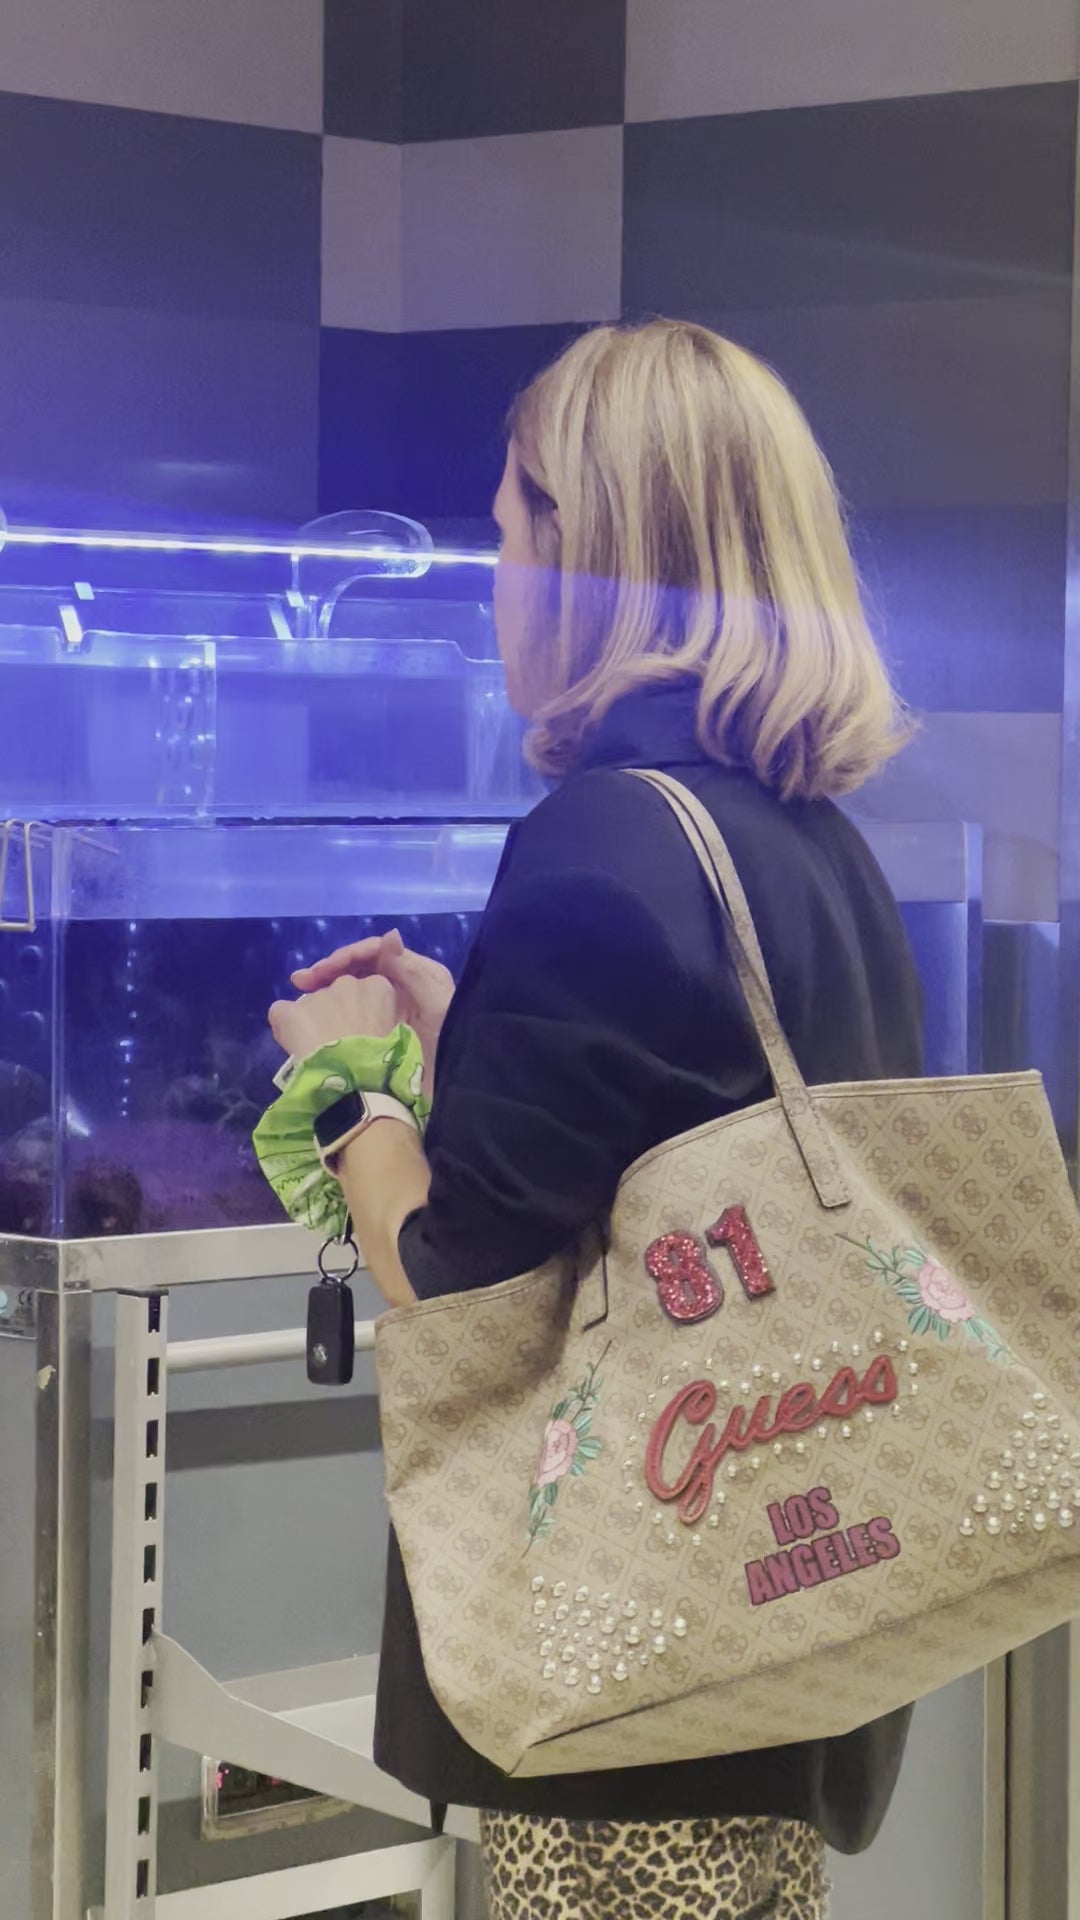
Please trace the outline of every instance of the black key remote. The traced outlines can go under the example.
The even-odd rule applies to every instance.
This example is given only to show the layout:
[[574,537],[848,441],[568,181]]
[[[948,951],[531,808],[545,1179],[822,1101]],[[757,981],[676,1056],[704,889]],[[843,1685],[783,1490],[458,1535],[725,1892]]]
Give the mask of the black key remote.
[[311,1287],[308,1298],[306,1352],[307,1378],[313,1385],[345,1385],[353,1379],[355,1353],[354,1310],[352,1290],[345,1280],[325,1277]]

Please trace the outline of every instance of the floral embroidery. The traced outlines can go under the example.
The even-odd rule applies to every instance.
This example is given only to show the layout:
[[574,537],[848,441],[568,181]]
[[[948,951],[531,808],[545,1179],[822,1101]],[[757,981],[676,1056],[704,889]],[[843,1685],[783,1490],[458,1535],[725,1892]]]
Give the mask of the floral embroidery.
[[978,1308],[952,1272],[918,1246],[895,1247],[887,1254],[878,1250],[869,1239],[865,1242],[847,1241],[866,1255],[870,1267],[907,1305],[910,1328],[915,1334],[935,1334],[945,1342],[956,1327],[986,1348],[989,1360],[1005,1362],[1012,1356],[994,1327],[978,1313]]
[[602,1382],[598,1374],[599,1360],[590,1366],[581,1382],[557,1402],[545,1427],[538,1461],[529,1495],[528,1537],[530,1546],[549,1532],[554,1522],[554,1511],[561,1486],[567,1477],[580,1477],[603,1450],[603,1442],[592,1433],[592,1417],[600,1397]]

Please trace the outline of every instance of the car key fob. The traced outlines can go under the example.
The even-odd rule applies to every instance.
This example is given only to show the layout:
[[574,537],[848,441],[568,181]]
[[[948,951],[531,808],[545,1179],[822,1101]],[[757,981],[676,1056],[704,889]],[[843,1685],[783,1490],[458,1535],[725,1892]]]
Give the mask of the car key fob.
[[310,1289],[308,1301],[306,1351],[307,1378],[314,1385],[345,1385],[353,1378],[355,1348],[353,1295],[350,1287],[343,1279],[323,1278]]

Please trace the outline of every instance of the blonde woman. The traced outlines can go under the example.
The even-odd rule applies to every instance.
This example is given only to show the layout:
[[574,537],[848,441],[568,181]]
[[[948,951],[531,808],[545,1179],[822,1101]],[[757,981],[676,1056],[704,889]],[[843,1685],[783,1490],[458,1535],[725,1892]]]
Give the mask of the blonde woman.
[[[635,330],[600,328],[577,341],[517,402],[496,513],[504,537],[495,583],[497,629],[511,700],[531,724],[528,755],[556,784],[514,835],[453,1005],[448,975],[392,938],[348,948],[295,978],[305,997],[271,1010],[275,1036],[296,1057],[347,1034],[385,1035],[401,1019],[420,1033],[436,1097],[425,1141],[389,1114],[362,1129],[335,1161],[375,1283],[392,1304],[502,1281],[544,1261],[606,1215],[622,1172],[652,1145],[768,1096],[766,1072],[699,868],[662,800],[624,770],[664,768],[697,793],[721,828],[748,892],[787,1035],[811,1083],[920,1073],[920,995],[896,909],[873,859],[833,798],[858,788],[903,742],[905,726],[864,617],[831,475],[802,414],[780,381],[748,353],[702,328],[660,320]],[[382,1765],[435,1804],[480,1806],[493,1920],[817,1920],[825,1911],[825,1845],[856,1852],[872,1841],[893,1791],[909,1722],[902,1713],[838,1740],[800,1743],[797,1698],[789,1747],[659,1768],[635,1767],[632,1723],[621,1770],[511,1783],[462,1743],[428,1690],[401,1557],[391,1541],[376,1751]]]

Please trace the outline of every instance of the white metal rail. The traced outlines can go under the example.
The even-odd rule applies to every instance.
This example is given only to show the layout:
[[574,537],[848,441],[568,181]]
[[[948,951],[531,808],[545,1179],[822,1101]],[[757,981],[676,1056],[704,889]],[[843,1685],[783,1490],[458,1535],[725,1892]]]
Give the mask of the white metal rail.
[[[303,1327],[232,1336],[207,1337],[169,1344],[166,1350],[166,1368],[169,1375],[302,1359],[306,1350],[306,1333]],[[356,1351],[371,1351],[374,1347],[374,1323],[357,1321],[354,1327]]]

